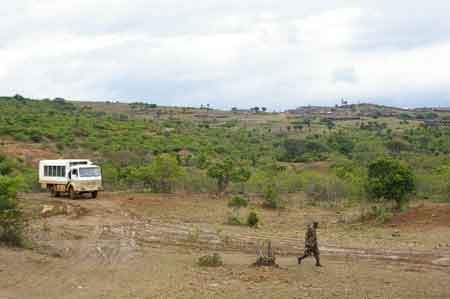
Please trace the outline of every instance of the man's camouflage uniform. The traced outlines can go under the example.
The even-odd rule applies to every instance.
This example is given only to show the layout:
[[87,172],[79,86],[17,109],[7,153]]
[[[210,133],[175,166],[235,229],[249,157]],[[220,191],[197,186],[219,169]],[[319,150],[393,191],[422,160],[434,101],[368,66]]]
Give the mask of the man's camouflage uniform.
[[312,223],[314,224],[308,225],[308,227],[305,236],[305,247],[303,256],[299,257],[298,258],[298,263],[300,264],[303,259],[312,255],[315,258],[316,262],[316,266],[321,266],[320,261],[320,254],[318,246],[316,230],[318,226],[317,222]]

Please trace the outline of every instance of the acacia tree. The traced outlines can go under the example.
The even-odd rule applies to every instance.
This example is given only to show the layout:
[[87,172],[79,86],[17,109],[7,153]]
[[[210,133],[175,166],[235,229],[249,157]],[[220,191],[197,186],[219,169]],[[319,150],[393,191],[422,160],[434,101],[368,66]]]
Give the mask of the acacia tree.
[[232,163],[230,159],[226,159],[222,162],[214,163],[213,165],[209,167],[207,172],[208,176],[216,180],[218,189],[218,192],[221,193],[226,189],[229,184],[232,167]]
[[224,192],[227,188],[230,182],[231,181],[237,183],[241,183],[246,182],[250,178],[251,174],[249,170],[243,166],[236,165],[231,159],[228,158],[223,161],[215,163],[209,167],[207,172],[208,176],[216,180],[219,194],[220,193]]
[[397,160],[389,159],[380,159],[369,164],[368,171],[368,181],[366,187],[367,192],[370,198],[374,200],[381,200],[395,202],[397,209],[401,209],[404,203],[408,202],[408,195],[415,191],[415,179],[412,170],[407,166]]

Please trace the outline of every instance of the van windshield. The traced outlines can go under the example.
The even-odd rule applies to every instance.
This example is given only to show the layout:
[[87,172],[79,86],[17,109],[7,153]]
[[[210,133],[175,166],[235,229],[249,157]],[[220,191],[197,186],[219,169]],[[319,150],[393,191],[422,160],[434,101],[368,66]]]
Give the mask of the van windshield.
[[100,168],[98,167],[88,167],[84,168],[84,167],[79,169],[79,173],[80,177],[97,177],[101,176]]

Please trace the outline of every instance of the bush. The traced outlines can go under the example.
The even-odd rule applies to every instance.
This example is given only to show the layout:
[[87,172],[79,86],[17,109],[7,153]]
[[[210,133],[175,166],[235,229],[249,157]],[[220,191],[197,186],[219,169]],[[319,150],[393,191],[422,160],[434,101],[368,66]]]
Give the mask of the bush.
[[325,144],[318,141],[306,139],[286,139],[282,144],[283,153],[280,158],[281,161],[292,162],[301,162],[323,160],[326,158],[326,153],[329,153],[329,148]]
[[282,206],[282,202],[280,198],[278,187],[275,184],[271,183],[265,187],[263,195],[263,206],[269,208],[275,209],[283,207]]
[[144,187],[149,186],[153,192],[171,192],[173,189],[178,178],[183,175],[183,170],[178,164],[176,158],[168,154],[161,154],[154,159],[149,165],[145,166],[139,168],[134,171],[134,177],[144,183]]
[[410,150],[411,147],[409,143],[399,138],[395,138],[391,140],[390,140],[385,143],[386,148],[393,154],[400,154],[400,152]]
[[197,264],[202,267],[218,267],[223,265],[223,261],[221,257],[218,253],[214,253],[212,254],[203,256],[198,259]]
[[207,172],[208,176],[216,180],[217,184],[218,192],[220,193],[225,191],[228,186],[230,179],[231,173],[233,166],[232,162],[230,159],[226,159],[221,163],[216,163],[212,165],[209,167]]
[[439,201],[450,201],[450,167],[441,167],[433,171],[424,173],[425,172],[418,173],[416,176],[416,181],[417,195],[424,198]]
[[186,170],[190,175],[185,175],[178,178],[176,184],[176,190],[181,189],[187,192],[191,192],[195,193],[202,192],[216,192],[216,182],[206,174],[206,171],[192,167],[186,168]]
[[17,191],[23,181],[19,178],[12,178],[4,176],[0,176],[0,242],[13,246],[23,246],[24,244],[23,232],[25,227],[25,221],[22,213],[18,206],[16,199]]
[[286,169],[288,170],[281,171],[277,176],[275,179],[278,183],[279,181],[280,189],[282,192],[293,193],[298,192],[302,190],[302,182],[300,178],[300,175],[294,171],[290,169]]
[[232,215],[234,216],[230,216],[227,220],[227,224],[232,225],[242,225],[242,223],[238,216]]
[[259,217],[256,211],[250,211],[247,218],[247,225],[251,227],[257,227],[259,222]]
[[247,207],[248,205],[248,201],[246,198],[237,195],[231,198],[228,204],[228,207],[232,208],[233,212],[233,215],[229,217],[227,223],[231,225],[238,225],[242,224],[239,216],[239,212],[241,207]]
[[347,185],[344,180],[341,179],[335,175],[331,174],[327,175],[312,171],[302,173],[303,189],[307,196],[321,202],[326,202],[333,205],[337,205],[339,199],[343,199],[344,197],[348,195],[347,189]]
[[238,163],[229,158],[225,158],[223,162],[218,162],[213,164],[208,168],[207,172],[208,176],[216,180],[217,184],[218,192],[220,193],[225,192],[230,182],[239,183],[244,183],[248,181],[251,175],[251,173],[249,169],[240,163]]
[[238,208],[238,209],[242,207],[247,207],[248,205],[248,200],[245,198],[241,196],[238,195],[231,198],[228,204],[229,207],[234,208]]
[[416,187],[415,180],[412,170],[401,162],[390,159],[380,159],[369,164],[368,173],[367,191],[370,198],[374,200],[378,200],[391,201],[396,203],[396,208],[401,209],[404,203],[408,201],[408,195],[415,191]]
[[393,214],[387,211],[387,209],[383,206],[372,206],[369,214],[371,218],[374,218],[376,222],[382,224],[390,220],[393,216]]
[[328,143],[330,147],[340,153],[345,155],[350,156],[353,150],[355,145],[352,139],[348,136],[346,136],[342,134],[334,134],[328,138]]

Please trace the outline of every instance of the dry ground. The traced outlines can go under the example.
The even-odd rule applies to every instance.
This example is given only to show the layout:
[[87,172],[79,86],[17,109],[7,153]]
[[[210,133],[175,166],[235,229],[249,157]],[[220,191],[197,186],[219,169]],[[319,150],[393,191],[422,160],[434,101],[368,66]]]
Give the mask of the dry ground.
[[[290,198],[287,208],[281,211],[260,210],[257,199],[252,199],[252,208],[257,208],[263,222],[258,229],[223,224],[230,213],[225,201],[202,195],[156,195],[117,193],[103,193],[98,200],[83,199],[72,201],[65,198],[51,200],[46,193],[22,194],[21,202],[32,217],[30,234],[35,250],[21,250],[0,248],[0,298],[245,298],[450,298],[450,247],[449,204],[424,204],[414,208],[383,226],[361,224],[354,221],[356,211],[350,209],[340,210],[322,209],[305,205],[300,194]],[[318,218],[321,224],[319,236],[325,268],[315,268],[312,259],[298,266],[294,255],[301,251],[305,223]],[[265,239],[271,239],[278,254],[279,268],[256,268],[248,266],[255,261],[255,243]],[[225,266],[217,268],[203,268],[196,265],[197,257],[211,252],[219,252],[223,257]],[[240,215],[248,213],[244,208]]]

